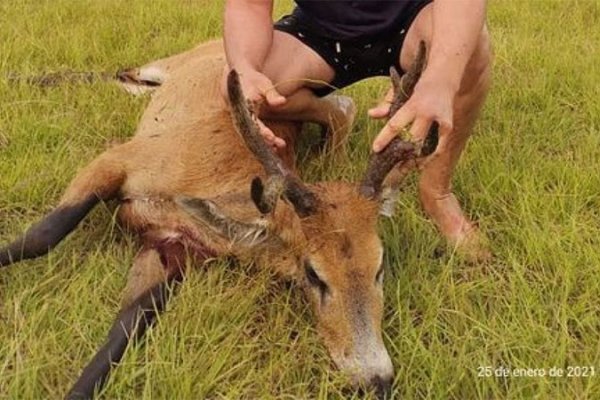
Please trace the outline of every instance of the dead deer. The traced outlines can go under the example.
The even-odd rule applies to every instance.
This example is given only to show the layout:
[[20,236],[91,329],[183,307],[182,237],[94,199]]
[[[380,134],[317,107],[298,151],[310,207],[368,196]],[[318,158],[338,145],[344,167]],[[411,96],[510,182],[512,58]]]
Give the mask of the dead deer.
[[[304,183],[297,175],[294,164],[293,144],[301,123],[268,121],[269,126],[288,143],[285,154],[278,156],[270,150],[260,136],[252,108],[243,97],[237,72],[231,71],[227,84],[230,107],[224,106],[219,93],[220,77],[225,64],[221,41],[206,43],[192,51],[122,74],[134,86],[149,76],[160,83],[140,122],[136,135],[128,142],[106,151],[76,175],[55,209],[13,242],[0,250],[0,267],[44,255],[70,233],[99,201],[117,200],[120,205],[118,215],[121,224],[141,239],[141,249],[135,258],[125,290],[122,306],[106,340],[68,394],[67,398],[90,398],[106,382],[112,363],[119,362],[129,342],[140,338],[164,308],[170,294],[169,284],[183,279],[188,263],[198,265],[213,257],[227,255],[251,262],[262,268],[275,268],[277,273],[300,283],[312,305],[319,333],[336,365],[351,376],[352,383],[369,387],[384,395],[390,388],[393,378],[393,366],[382,339],[381,327],[383,304],[383,248],[376,229],[384,180],[394,166],[432,152],[437,139],[432,133],[423,147],[397,138],[382,152],[371,156],[365,175],[359,183],[335,182]],[[395,107],[406,101],[420,75],[426,53],[423,45],[412,69],[402,78],[392,75],[396,91]],[[322,112],[335,112],[330,100],[320,99]],[[324,114],[303,118],[322,123],[328,122]]]

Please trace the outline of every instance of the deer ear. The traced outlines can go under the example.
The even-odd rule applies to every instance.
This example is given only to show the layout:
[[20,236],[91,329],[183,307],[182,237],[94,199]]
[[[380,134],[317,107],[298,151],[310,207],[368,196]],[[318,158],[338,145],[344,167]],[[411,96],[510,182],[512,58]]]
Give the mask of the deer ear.
[[[385,217],[390,217],[394,214],[396,206],[398,202],[400,193],[400,187],[404,178],[412,169],[416,167],[413,160],[395,165],[388,174],[383,182],[380,197],[380,210],[379,214]],[[434,122],[427,136],[422,143],[417,144],[417,158],[427,157],[433,153],[438,145],[439,137],[439,126],[437,122]]]
[[209,200],[184,196],[180,196],[175,200],[178,206],[186,213],[197,223],[208,228],[220,236],[232,242],[232,244],[239,245],[246,247],[252,247],[262,243],[269,238],[268,223],[266,220],[259,220],[249,223],[240,221],[230,217],[221,212],[216,204]]
[[381,195],[380,202],[379,216],[380,215],[384,217],[390,218],[394,215],[398,201],[399,197],[400,191],[398,186],[387,186],[383,188]]
[[251,198],[256,207],[263,215],[271,213],[274,209],[278,201],[281,197],[285,188],[285,183],[284,178],[278,175],[273,175],[267,178],[266,186],[260,177],[256,177],[252,180],[251,187]]

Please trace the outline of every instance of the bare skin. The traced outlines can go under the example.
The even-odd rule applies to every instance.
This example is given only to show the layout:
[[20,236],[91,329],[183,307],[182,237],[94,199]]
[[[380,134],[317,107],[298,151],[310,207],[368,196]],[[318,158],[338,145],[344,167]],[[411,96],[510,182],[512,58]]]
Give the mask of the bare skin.
[[[274,30],[271,17],[273,5],[273,0],[228,0],[225,7],[225,24],[224,28],[225,48],[229,68],[224,71],[222,88],[225,89],[225,78],[230,69],[235,69],[239,72],[242,86],[248,99],[261,105],[261,117],[278,118],[285,119],[286,115],[314,114],[314,109],[321,109],[319,99],[307,88],[319,86],[317,82],[328,83],[334,78],[334,71],[318,54],[290,35]],[[286,143],[261,123],[261,132],[266,142],[274,148],[284,148]],[[303,60],[291,64],[290,60]]]
[[[394,137],[408,126],[412,137],[417,140],[423,138],[434,120],[440,124],[440,143],[435,153],[422,165],[419,187],[420,199],[425,211],[450,243],[472,260],[477,261],[490,257],[484,240],[475,226],[464,214],[456,198],[451,191],[451,180],[455,167],[464,148],[488,91],[490,79],[490,55],[488,34],[484,24],[485,1],[475,3],[462,0],[437,0],[421,10],[409,29],[400,56],[400,64],[406,70],[415,56],[418,44],[422,39],[430,50],[428,65],[411,98],[388,122],[373,142],[373,150],[379,152]],[[334,70],[312,50],[291,35],[273,30],[270,18],[272,0],[228,1],[226,8],[225,39],[229,66],[241,70],[242,82],[246,92],[252,95],[251,99],[262,103],[261,115],[272,117],[300,114],[309,109],[313,112],[319,101],[308,88],[318,86],[318,82],[332,82]],[[258,17],[251,23],[262,24],[258,34],[249,34],[251,28],[235,29],[235,21],[246,27],[250,13],[241,9],[246,2],[251,3]],[[389,104],[385,101],[368,112],[372,118],[388,118]],[[264,128],[261,133],[272,147],[284,147],[285,143]],[[255,45],[251,56],[247,57],[240,49]],[[303,60],[293,64],[289,60]],[[240,22],[243,14],[245,23]]]
[[[449,242],[470,259],[477,261],[489,258],[490,254],[485,245],[486,240],[473,223],[464,214],[456,198],[451,190],[451,181],[454,170],[473,128],[489,89],[491,78],[490,70],[491,56],[489,39],[487,28],[483,24],[464,67],[457,90],[452,89],[452,78],[445,78],[445,72],[437,72],[431,61],[426,73],[433,74],[433,78],[424,75],[415,89],[415,93],[406,105],[393,116],[375,140],[373,145],[376,150],[412,122],[410,130],[412,138],[420,139],[424,137],[432,121],[437,120],[442,128],[440,143],[436,152],[420,166],[419,194],[423,208]],[[401,64],[403,69],[407,68],[416,53],[418,42],[424,40],[433,53],[434,27],[434,7],[431,3],[421,11],[409,29],[401,54]],[[372,118],[387,117],[389,103],[385,100],[378,106],[368,111]],[[438,89],[433,91],[438,100],[430,100],[419,98],[419,88],[421,84]],[[439,102],[437,107],[430,106],[433,101]]]
[[[257,78],[253,71],[240,72],[240,78],[243,84],[253,87],[254,82],[262,82],[253,90],[249,90],[248,99],[260,106],[259,114],[262,119],[289,121],[289,120],[311,122],[321,125],[328,134],[328,151],[336,151],[341,147],[350,131],[356,112],[355,105],[349,97],[335,95],[319,98],[308,88],[322,86],[324,82],[332,80],[334,72],[317,54],[290,35],[275,31],[273,45],[264,64],[265,75],[259,73]],[[258,123],[264,140],[278,153],[282,153],[286,146],[285,140],[277,136],[264,124],[259,119]],[[297,69],[287,68],[280,64],[288,61],[290,51],[299,59],[308,61],[297,64]],[[226,77],[231,68],[226,65],[223,76],[222,88],[226,88]],[[250,84],[245,78],[250,78]],[[273,78],[266,78],[267,75]]]

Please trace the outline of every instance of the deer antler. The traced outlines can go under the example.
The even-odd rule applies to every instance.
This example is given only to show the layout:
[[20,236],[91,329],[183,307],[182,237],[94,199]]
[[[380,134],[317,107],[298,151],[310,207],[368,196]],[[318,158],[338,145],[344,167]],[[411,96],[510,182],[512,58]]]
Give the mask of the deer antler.
[[262,138],[255,117],[243,95],[237,71],[233,70],[229,73],[227,84],[233,122],[236,129],[243,139],[249,149],[263,166],[269,178],[267,183],[275,186],[269,186],[265,189],[260,178],[254,180],[252,186],[252,197],[260,211],[264,213],[270,212],[279,196],[273,195],[276,187],[283,188],[278,192],[283,194],[292,204],[299,216],[304,217],[311,215],[316,211],[318,202],[316,197],[284,164],[281,159],[272,152]]
[[[437,146],[438,140],[438,124],[434,121],[427,136],[422,144],[416,144],[397,137],[390,142],[385,149],[378,153],[371,153],[367,169],[358,191],[367,198],[376,198],[380,194],[383,181],[392,168],[399,163],[405,162],[416,157],[423,157],[431,154]],[[395,67],[390,67],[390,75],[394,92],[394,96],[390,106],[389,116],[393,116],[406,102],[412,94],[415,86],[421,75],[426,62],[426,47],[424,41],[420,41],[416,57],[407,73],[401,77]]]
[[421,41],[415,59],[406,73],[401,78],[395,66],[390,67],[390,75],[394,92],[394,96],[390,106],[389,115],[391,117],[401,108],[410,97],[421,75],[426,63],[426,46],[424,41]]
[[378,153],[373,153],[370,158],[368,163],[367,170],[360,185],[359,190],[360,194],[370,199],[374,199],[380,194],[382,187],[382,183],[387,175],[395,165],[401,162],[415,157],[416,151],[416,146],[412,143],[396,137],[387,145],[385,149]]

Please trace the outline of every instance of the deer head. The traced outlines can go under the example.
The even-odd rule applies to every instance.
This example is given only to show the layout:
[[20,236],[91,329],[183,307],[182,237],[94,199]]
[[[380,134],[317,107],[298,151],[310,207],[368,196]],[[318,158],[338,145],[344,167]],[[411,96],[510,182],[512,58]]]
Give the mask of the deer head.
[[[259,249],[261,253],[270,248],[271,263],[287,261],[291,264],[286,268],[299,281],[311,303],[317,320],[318,330],[336,365],[348,373],[355,384],[369,386],[382,395],[390,389],[393,378],[393,366],[382,339],[381,326],[383,307],[383,247],[376,229],[384,178],[394,166],[432,151],[435,147],[436,135],[430,134],[424,145],[418,145],[396,138],[382,152],[371,155],[366,173],[359,184],[340,182],[324,182],[310,185],[303,182],[270,150],[261,137],[254,115],[241,90],[238,74],[233,70],[227,79],[234,126],[252,152],[264,167],[266,180],[257,177],[251,182],[250,197],[263,217],[255,222],[237,221],[221,213],[216,205],[206,200],[180,197],[179,204],[198,221],[239,245]],[[425,51],[423,44],[411,71],[400,80],[397,73],[392,73],[396,95],[393,107],[399,107],[410,95],[423,67]]]

